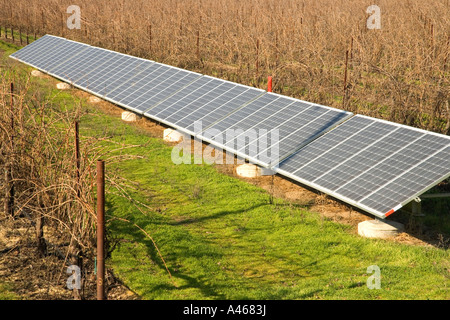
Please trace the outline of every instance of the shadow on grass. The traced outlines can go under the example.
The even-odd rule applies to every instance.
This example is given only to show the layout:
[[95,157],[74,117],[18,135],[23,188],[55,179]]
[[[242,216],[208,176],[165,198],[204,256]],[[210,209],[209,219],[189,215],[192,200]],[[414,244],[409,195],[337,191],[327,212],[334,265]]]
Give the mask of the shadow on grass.
[[173,221],[165,222],[167,224],[175,226],[182,225],[187,225],[191,224],[204,222],[210,220],[222,218],[226,216],[233,215],[241,214],[243,213],[252,211],[262,207],[270,206],[282,208],[291,208],[297,210],[305,210],[305,206],[298,204],[285,203],[277,204],[273,204],[262,202],[252,206],[232,211],[228,210],[221,211],[217,213],[200,217],[192,218],[188,218],[182,219],[183,217],[177,221]]
[[[141,287],[140,294],[144,296],[151,296],[158,292],[171,292],[193,289],[199,292],[198,296],[216,299],[229,299],[230,288],[227,281],[214,279],[216,273],[224,273],[221,269],[213,263],[210,267],[202,265],[212,261],[220,261],[225,258],[215,247],[207,245],[209,240],[191,233],[188,229],[180,227],[196,223],[201,223],[213,219],[221,219],[230,215],[237,215],[269,205],[265,203],[261,203],[234,211],[224,210],[207,216],[179,221],[175,221],[170,217],[155,215],[144,217],[140,212],[129,212],[126,218],[146,231],[154,229],[160,234],[168,234],[164,239],[155,238],[156,244],[159,239],[161,243],[165,242],[160,248],[169,253],[163,255],[173,279],[182,282],[181,286],[176,286],[169,283],[157,283],[147,288],[135,283],[131,286]],[[125,237],[131,241],[145,246],[142,256],[147,255],[158,269],[166,272],[166,268],[152,242],[146,234],[128,222],[117,220],[113,220],[108,228],[119,237]],[[273,292],[269,299],[283,299],[283,294],[279,292]],[[302,269],[313,266],[320,262],[314,260],[298,268]],[[241,299],[250,299],[250,293],[246,295],[240,287],[239,292]],[[133,272],[146,272],[138,267]],[[113,208],[113,203],[107,203],[108,208]],[[238,274],[229,274],[233,277],[242,277]],[[298,260],[291,262],[298,264]],[[211,278],[204,275],[211,274]],[[108,214],[112,214],[111,209]]]
[[174,226],[185,225],[204,222],[210,220],[222,218],[226,216],[232,215],[236,215],[241,214],[248,211],[254,210],[261,207],[266,206],[268,205],[264,203],[259,203],[261,204],[254,205],[248,208],[236,210],[234,211],[227,210],[219,212],[214,214],[196,218],[187,218],[182,220],[174,221],[170,221],[166,222],[166,224]]
[[[223,256],[214,251],[209,251],[205,244],[201,243],[185,230],[175,227],[169,223],[165,223],[165,231],[171,234],[170,238],[181,239],[173,246],[173,252],[168,254],[169,258],[164,257],[169,271],[171,275],[174,279],[181,279],[185,284],[178,286],[167,284],[159,284],[144,290],[141,294],[145,296],[160,290],[166,291],[188,289],[190,288],[199,290],[203,296],[218,299],[225,299],[224,295],[218,293],[217,285],[212,286],[206,283],[209,280],[200,275],[196,277],[193,271],[194,276],[187,275],[177,269],[177,262],[182,262],[190,258],[195,258],[198,262],[205,258],[210,259],[220,260]],[[143,232],[138,228],[127,222],[118,220],[114,220],[109,224],[109,229],[120,237],[127,236],[131,242],[141,244],[145,246],[145,252],[153,263],[161,270],[166,271],[166,267],[163,262],[151,239]],[[136,223],[140,227],[145,230],[164,223],[150,220],[146,223],[141,218],[139,222],[133,221],[137,219],[129,219],[132,223]],[[155,240],[158,246],[158,239]],[[157,220],[165,220],[161,218]],[[191,243],[194,246],[190,247]]]

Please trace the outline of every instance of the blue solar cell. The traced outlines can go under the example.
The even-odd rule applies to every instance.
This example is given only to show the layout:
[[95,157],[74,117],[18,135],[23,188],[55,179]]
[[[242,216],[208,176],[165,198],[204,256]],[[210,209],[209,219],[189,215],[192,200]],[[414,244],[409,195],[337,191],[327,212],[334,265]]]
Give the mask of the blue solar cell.
[[161,76],[155,78],[151,81],[146,82],[141,85],[139,89],[132,93],[123,100],[130,108],[139,113],[143,113],[162,101],[168,98],[178,91],[202,76],[199,74],[175,68],[170,68]]
[[254,100],[210,127],[210,131],[214,130],[218,138],[223,141],[226,136],[230,137],[233,132],[235,139],[228,139],[224,146],[230,150],[237,150],[237,154],[266,166],[273,165],[294,152],[304,145],[338,124],[347,118],[351,113],[329,108],[270,93]]
[[164,79],[164,73],[172,68],[169,66],[158,63],[152,63],[135,77],[133,78],[131,82],[125,83],[119,86],[107,94],[107,97],[115,101],[120,103],[127,98],[132,98],[138,96],[137,91],[142,89],[142,86],[150,82],[159,80]]
[[48,35],[43,36],[32,42],[32,43],[10,55],[10,57],[21,61],[25,61],[28,63],[31,57],[42,54],[47,51],[51,49],[54,44],[59,40],[62,41],[66,41],[60,38]]
[[205,95],[217,88],[225,82],[221,80],[208,77],[202,77],[200,78],[170,97],[149,110],[145,114],[146,116],[153,117],[173,123],[175,123],[177,118],[181,116],[182,109],[183,110],[188,113],[193,111],[201,105],[200,99]]
[[75,55],[76,55],[90,47],[87,45],[52,36],[44,36],[44,37],[32,43],[30,48],[27,46],[17,52],[12,56],[35,67],[51,74],[53,67],[63,63]]
[[89,74],[96,69],[101,67],[119,55],[117,53],[93,47],[89,47],[56,67],[51,69],[51,73],[55,74],[69,82],[86,87],[89,82]]

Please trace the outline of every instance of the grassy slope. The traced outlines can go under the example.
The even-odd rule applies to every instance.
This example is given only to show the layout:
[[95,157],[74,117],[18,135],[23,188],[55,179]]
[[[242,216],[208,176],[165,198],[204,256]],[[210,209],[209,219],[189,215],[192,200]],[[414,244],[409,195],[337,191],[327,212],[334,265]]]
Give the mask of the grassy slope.
[[[107,165],[107,173],[121,176],[126,179],[125,188],[134,199],[148,205],[140,210],[128,200],[118,195],[114,188],[108,186],[107,211],[110,222],[108,230],[121,241],[108,263],[123,280],[128,285],[145,299],[449,299],[449,251],[403,245],[381,240],[363,239],[351,233],[348,227],[322,219],[318,214],[280,200],[270,205],[269,196],[264,190],[239,180],[218,173],[213,167],[204,165],[174,165],[170,158],[172,148],[132,125],[126,124],[87,105],[91,112],[82,119],[80,129],[83,137],[110,135],[113,141],[143,146],[125,151],[144,157]],[[369,290],[365,284],[370,275],[365,272],[370,265],[378,265],[381,270],[381,290]],[[172,275],[170,279],[150,239],[136,227],[111,217],[125,218],[137,224],[154,238],[166,261]],[[66,93],[56,94],[44,81],[41,86],[60,101],[71,102],[70,96]]]
[[[116,220],[110,225],[115,234],[127,239],[113,255],[110,263],[121,277],[126,279],[130,286],[145,298],[154,299],[302,299],[309,298],[332,299],[407,299],[448,298],[448,278],[449,256],[447,251],[401,245],[385,241],[363,239],[351,233],[348,227],[324,220],[317,214],[279,200],[270,205],[269,195],[263,190],[239,180],[218,173],[213,167],[194,165],[174,165],[170,159],[172,149],[137,129],[109,117],[95,117],[95,124],[86,118],[82,128],[113,128],[110,133],[119,141],[134,144],[149,144],[133,151],[146,158],[122,162],[109,169],[134,182],[133,198],[150,206],[153,210],[145,209],[144,214],[122,197],[108,196],[109,214],[129,219],[143,228],[155,238],[174,278],[171,282],[150,240],[138,229]],[[369,290],[366,285],[368,277],[366,270],[369,265],[379,265],[382,276],[382,290]]]

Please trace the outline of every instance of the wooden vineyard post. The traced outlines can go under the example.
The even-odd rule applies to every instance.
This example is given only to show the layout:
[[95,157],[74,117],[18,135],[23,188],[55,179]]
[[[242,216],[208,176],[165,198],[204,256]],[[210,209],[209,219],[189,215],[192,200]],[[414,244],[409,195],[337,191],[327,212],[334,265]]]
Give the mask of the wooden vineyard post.
[[255,68],[256,66],[256,72],[258,76],[259,73],[259,54],[260,44],[259,39],[257,39],[256,48],[256,63]]
[[151,54],[152,52],[152,24],[149,24],[148,27],[149,44],[149,50]]
[[347,49],[345,59],[344,81],[343,94],[343,108],[345,108],[347,96],[347,83],[348,65],[349,52]]
[[201,31],[197,30],[196,41],[197,46],[196,47],[196,51],[197,59],[200,60],[200,32]]
[[5,214],[12,216],[14,215],[14,192],[15,194],[13,178],[14,154],[14,95],[14,85],[11,81],[10,87],[11,101],[10,111],[11,123],[11,136],[9,157],[8,162],[5,166],[5,182],[6,192],[4,200],[4,208]]

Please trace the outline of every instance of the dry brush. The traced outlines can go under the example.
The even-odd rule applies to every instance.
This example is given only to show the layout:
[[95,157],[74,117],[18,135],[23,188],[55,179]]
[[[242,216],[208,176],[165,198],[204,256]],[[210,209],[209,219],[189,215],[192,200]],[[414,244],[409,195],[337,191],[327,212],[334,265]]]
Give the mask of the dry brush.
[[[450,133],[449,87],[450,76],[450,6],[448,0],[439,0],[425,3],[419,0],[400,2],[381,0],[375,3],[381,10],[381,30],[371,30],[366,27],[368,17],[367,8],[374,3],[363,0],[340,1],[322,0],[255,0],[249,1],[227,0],[187,0],[183,1],[103,0],[94,1],[48,0],[9,1],[0,0],[0,25],[41,35],[49,33],[173,65],[257,87],[264,87],[268,75],[274,76],[274,91],[306,100],[444,133]],[[68,6],[74,4],[81,6],[82,23],[80,30],[69,30],[66,25]]]

